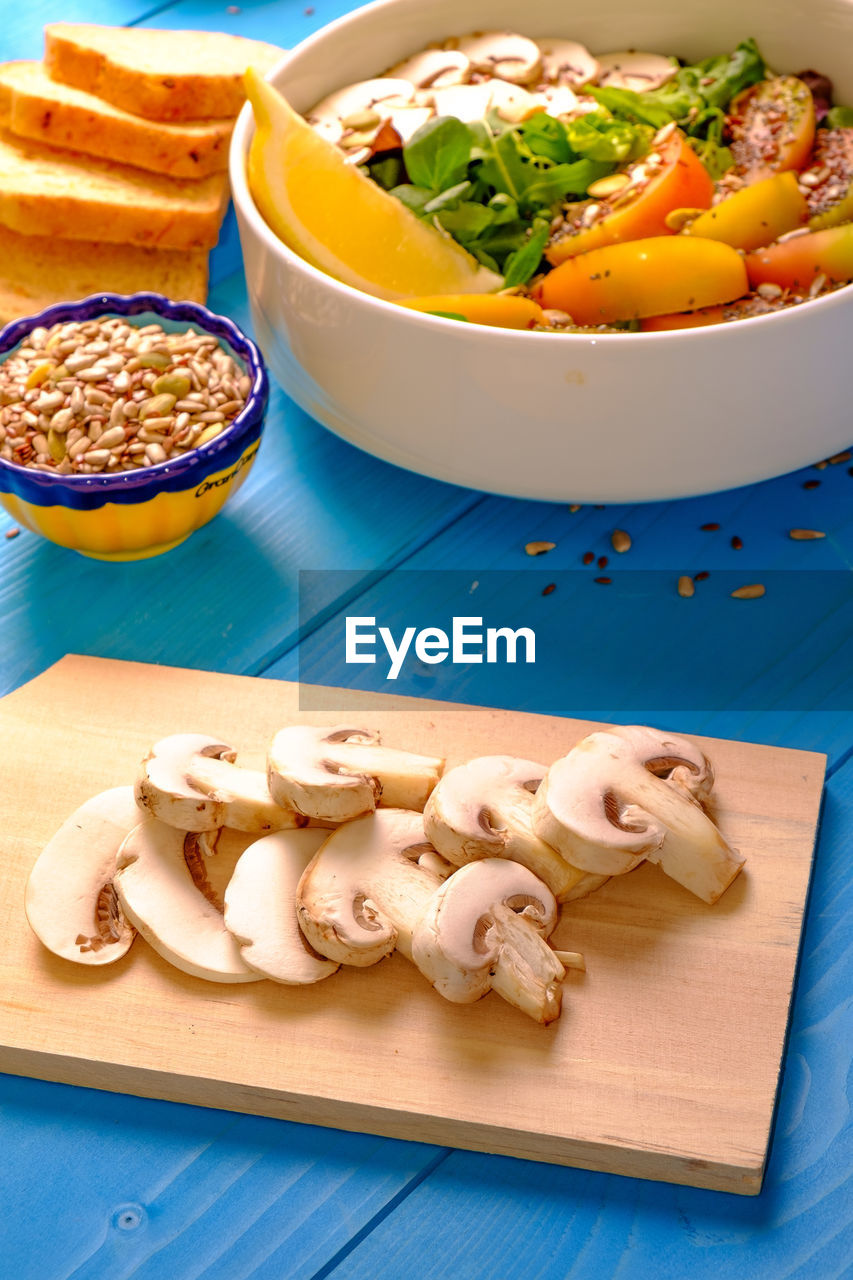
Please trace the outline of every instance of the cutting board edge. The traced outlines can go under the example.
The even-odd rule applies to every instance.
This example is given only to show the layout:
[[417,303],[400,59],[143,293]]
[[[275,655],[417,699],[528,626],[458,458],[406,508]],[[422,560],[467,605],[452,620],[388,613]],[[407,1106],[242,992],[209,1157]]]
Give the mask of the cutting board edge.
[[389,1108],[315,1096],[308,1097],[265,1089],[258,1090],[221,1080],[166,1073],[143,1067],[87,1060],[36,1050],[0,1046],[0,1072],[46,1082],[106,1091],[154,1101],[197,1106],[387,1138],[590,1171],[746,1196],[760,1194],[770,1146],[753,1162],[736,1165],[689,1156],[576,1139],[549,1139],[546,1135],[444,1117],[396,1111]]

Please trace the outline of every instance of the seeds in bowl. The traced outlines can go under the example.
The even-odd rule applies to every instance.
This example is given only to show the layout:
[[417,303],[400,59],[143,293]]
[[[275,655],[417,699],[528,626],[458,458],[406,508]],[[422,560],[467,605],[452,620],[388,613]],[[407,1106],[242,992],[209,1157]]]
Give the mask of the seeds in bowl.
[[251,387],[251,379],[214,336],[189,328],[182,332],[166,332],[158,322],[135,326],[119,316],[35,328],[0,366],[0,458],[28,468],[64,475],[123,472],[157,465],[196,449],[216,438],[243,409]]

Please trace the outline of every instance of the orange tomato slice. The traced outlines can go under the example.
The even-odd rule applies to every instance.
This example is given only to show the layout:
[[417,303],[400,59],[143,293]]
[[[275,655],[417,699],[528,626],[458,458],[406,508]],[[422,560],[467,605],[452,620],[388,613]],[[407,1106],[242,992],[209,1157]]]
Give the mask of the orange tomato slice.
[[853,280],[853,222],[838,227],[810,232],[758,250],[746,255],[745,262],[750,282],[753,288],[762,283],[774,283],[785,289],[796,291],[807,291],[818,276],[825,275],[829,282],[844,283]]
[[402,299],[398,305],[423,312],[458,315],[473,323],[517,329],[529,329],[538,323],[545,324],[545,318],[538,303],[529,298],[513,295],[448,294]]
[[580,226],[549,246],[545,256],[555,266],[576,255],[611,244],[669,234],[665,218],[673,209],[686,207],[706,209],[710,206],[714,192],[713,182],[703,164],[683,134],[675,130],[651,153],[660,157],[660,166],[650,171],[650,157],[643,158],[627,172],[627,177],[642,172],[644,178],[627,186],[608,201],[598,202],[602,212],[589,226]]
[[567,260],[550,272],[535,290],[536,299],[545,307],[564,310],[578,325],[592,326],[688,310],[731,301],[747,292],[748,282],[742,256],[732,247],[714,240],[670,235],[636,240],[600,248]]
[[793,76],[776,76],[745,89],[733,99],[729,109],[728,122],[732,138],[731,145],[736,170],[752,182],[773,172],[800,169],[809,161],[815,138],[815,113],[813,96],[807,84]]
[[808,203],[799,188],[796,176],[791,172],[783,172],[746,186],[699,215],[685,227],[684,234],[715,239],[744,250],[756,249],[769,244],[785,233],[805,224],[808,216]]

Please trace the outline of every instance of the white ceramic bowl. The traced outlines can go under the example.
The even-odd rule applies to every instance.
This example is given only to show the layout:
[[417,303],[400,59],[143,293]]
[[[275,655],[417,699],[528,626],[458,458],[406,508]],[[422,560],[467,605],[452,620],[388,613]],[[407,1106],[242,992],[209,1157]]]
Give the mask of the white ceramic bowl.
[[[231,176],[256,335],[275,377],[302,408],[346,440],[386,460],[431,476],[478,489],[538,499],[592,502],[643,501],[710,492],[771,477],[833,454],[853,440],[853,286],[791,310],[704,329],[642,334],[567,335],[497,330],[414,313],[360,293],[312,268],[280,242],[262,219],[246,186],[245,159],[252,131],[251,111],[245,107],[236,126],[231,155]],[[268,77],[302,111],[337,87],[374,75],[433,40],[481,29],[513,29],[528,35],[576,37],[596,53],[627,46],[677,54],[690,60],[733,49],[740,40],[753,35],[770,66],[779,71],[820,70],[834,81],[837,101],[853,105],[853,0],[693,0],[688,4],[665,0],[613,0],[598,6],[563,0],[379,0],[333,23],[293,49]]]

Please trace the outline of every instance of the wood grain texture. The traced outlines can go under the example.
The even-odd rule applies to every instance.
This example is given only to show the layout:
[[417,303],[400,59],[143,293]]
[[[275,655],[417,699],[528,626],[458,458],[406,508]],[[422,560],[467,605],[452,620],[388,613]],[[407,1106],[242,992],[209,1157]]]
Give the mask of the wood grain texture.
[[[728,838],[747,855],[749,869],[715,908],[708,908],[647,866],[565,912],[554,941],[586,954],[589,973],[568,978],[563,1018],[546,1031],[491,996],[472,1007],[449,1006],[397,955],[369,973],[346,970],[315,989],[289,989],[259,982],[242,989],[206,984],[172,969],[138,941],[125,959],[97,976],[50,957],[30,934],[20,907],[26,875],[40,848],[66,815],[90,793],[128,780],[152,739],[182,729],[209,729],[234,741],[252,764],[277,726],[299,718],[297,686],[69,657],[4,701],[0,713],[8,787],[0,816],[8,841],[1,925],[4,1026],[1,1066],[13,1072],[214,1106],[751,1194],[760,1190],[793,980],[823,777],[823,759],[816,755],[722,742],[706,744],[718,770],[718,819]],[[375,699],[356,699],[390,742],[457,760],[500,749],[550,761],[590,728],[584,722],[424,703],[381,711]],[[321,723],[336,723],[341,713],[340,691],[331,691],[332,712],[310,715]],[[35,779],[48,762],[54,780],[49,798],[39,796]]]
[[[847,1094],[853,1029],[850,978],[853,967],[853,945],[848,924],[853,908],[853,881],[849,874],[849,835],[853,819],[853,764],[847,764],[828,781],[773,1142],[762,1195],[758,1199],[723,1196],[696,1188],[672,1187],[456,1151],[349,1253],[335,1273],[336,1280],[390,1280],[421,1274],[420,1259],[431,1253],[430,1280],[454,1280],[458,1276],[497,1280],[516,1275],[544,1280],[649,1280],[745,1280],[849,1280],[853,1245],[849,1190],[851,1147]],[[453,1250],[429,1253],[439,1223]]]

